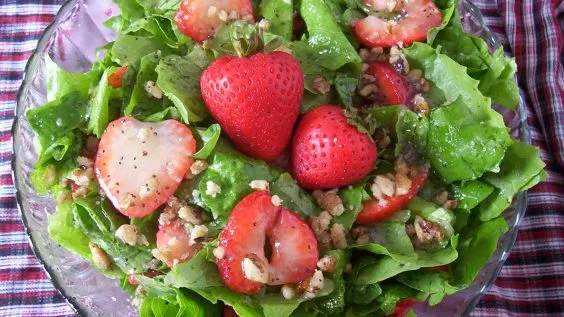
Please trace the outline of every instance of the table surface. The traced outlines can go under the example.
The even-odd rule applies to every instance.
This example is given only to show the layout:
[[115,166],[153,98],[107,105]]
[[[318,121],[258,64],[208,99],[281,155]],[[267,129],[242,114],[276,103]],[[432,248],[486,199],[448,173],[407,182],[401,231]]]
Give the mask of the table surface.
[[[519,67],[520,84],[526,105],[527,118],[534,144],[540,148],[542,157],[547,165],[548,179],[529,191],[529,205],[518,235],[516,244],[494,285],[479,303],[471,316],[562,316],[564,312],[564,88],[564,1],[552,0],[473,0],[484,15],[486,23],[497,36],[506,49],[507,54],[515,56]],[[54,288],[30,248],[16,205],[10,168],[11,156],[11,140],[10,129],[14,114],[16,94],[21,83],[25,64],[33,52],[43,30],[51,23],[63,0],[0,0],[0,316],[74,316],[72,310]]]

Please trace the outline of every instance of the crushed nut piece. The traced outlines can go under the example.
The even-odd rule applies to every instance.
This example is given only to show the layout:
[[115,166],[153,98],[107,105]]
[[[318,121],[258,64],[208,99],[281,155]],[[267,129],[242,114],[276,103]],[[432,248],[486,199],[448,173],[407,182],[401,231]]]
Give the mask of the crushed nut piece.
[[147,81],[144,86],[145,89],[149,95],[157,99],[162,99],[163,95],[163,93],[161,89],[152,81]]
[[114,235],[125,243],[133,246],[137,244],[137,229],[134,225],[124,224],[123,223],[116,231]]
[[345,210],[341,198],[338,196],[336,191],[329,191],[325,192],[320,190],[314,190],[313,195],[316,200],[318,204],[322,209],[326,210],[333,216],[338,216],[342,215]]
[[190,173],[193,175],[198,175],[202,172],[207,168],[207,164],[206,161],[202,160],[197,160],[191,165],[190,169]]
[[321,271],[326,272],[331,272],[334,270],[337,263],[337,259],[334,256],[330,255],[326,255],[317,262],[317,266]]
[[412,182],[411,179],[404,174],[398,174],[400,173],[396,174],[396,194],[399,195],[404,195],[408,193],[411,187]]
[[213,249],[213,254],[216,259],[223,259],[225,255],[225,249],[221,247],[218,247]]
[[293,285],[289,284],[288,284],[281,286],[281,291],[284,298],[289,300],[294,298],[296,295],[296,291]]
[[191,230],[190,235],[190,240],[189,244],[192,245],[199,242],[200,239],[203,238],[207,237],[208,233],[208,229],[207,226],[203,225],[195,225],[193,229]]
[[331,237],[331,239],[335,248],[342,249],[346,248],[348,244],[347,241],[344,226],[341,224],[337,223],[332,226],[330,231]]
[[281,206],[283,201],[278,195],[273,195],[271,199],[273,205],[277,207]]
[[249,280],[265,284],[268,282],[269,274],[268,270],[260,258],[254,254],[250,253],[244,258],[242,262],[242,269],[245,277]]
[[205,215],[197,211],[194,207],[185,205],[187,206],[182,206],[178,211],[178,217],[186,222],[191,224],[198,225],[202,224],[206,219]]
[[133,204],[133,200],[134,198],[132,194],[128,193],[127,194],[121,195],[118,199],[118,207],[121,209],[126,209],[130,208]]
[[143,199],[147,198],[155,194],[158,190],[158,182],[156,178],[151,177],[141,186],[138,193],[140,198]]
[[312,81],[312,86],[313,90],[323,95],[327,95],[330,91],[331,90],[331,86],[330,82],[325,79],[324,77],[320,76],[315,76]]
[[437,194],[435,198],[435,202],[440,205],[444,204],[448,199],[448,191],[444,190]]
[[385,176],[381,175],[377,175],[374,182],[379,188],[381,192],[385,195],[389,197],[391,197],[395,196],[395,184],[393,180],[387,175]]
[[106,252],[102,249],[96,244],[92,242],[89,242],[89,246],[94,264],[95,266],[104,271],[108,270],[109,269],[111,265],[111,261]]
[[265,180],[252,180],[249,185],[252,189],[265,191],[269,191],[269,182]]
[[221,192],[221,187],[217,184],[212,181],[207,181],[206,186],[206,194],[214,198],[216,198],[218,194],[222,193]]

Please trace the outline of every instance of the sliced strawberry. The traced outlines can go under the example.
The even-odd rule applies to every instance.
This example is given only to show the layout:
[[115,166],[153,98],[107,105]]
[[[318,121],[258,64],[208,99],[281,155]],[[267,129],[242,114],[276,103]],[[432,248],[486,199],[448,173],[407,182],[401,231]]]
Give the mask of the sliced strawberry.
[[428,172],[424,171],[412,179],[411,186],[407,194],[390,197],[380,200],[376,199],[372,199],[365,202],[361,211],[356,218],[356,223],[361,224],[369,224],[380,221],[390,216],[407,205],[413,198],[426,181],[428,176]]
[[128,66],[129,65],[125,64],[113,73],[108,77],[108,84],[113,88],[120,88],[122,85],[122,79],[124,75],[127,70]]
[[157,123],[146,123],[138,121],[130,117],[123,117],[110,123],[103,135],[99,144],[95,166],[96,174],[102,190],[120,212],[129,217],[142,217],[152,212],[167,201],[176,190],[187,171],[193,162],[189,157],[196,151],[196,142],[190,129],[178,121],[170,120]]
[[253,11],[252,5],[250,0],[184,0],[180,5],[174,19],[180,31],[195,41],[200,43],[213,36],[219,28],[227,19],[232,20],[246,20],[250,22],[254,22]]
[[384,105],[406,105],[411,102],[414,94],[414,89],[406,78],[397,72],[390,64],[382,62],[375,62],[370,65],[369,71],[375,78],[375,82],[379,89],[378,91],[378,95]]
[[[134,286],[138,285],[138,282],[136,278],[136,275],[138,275],[141,273],[137,273],[133,274],[129,274],[127,277],[128,281],[129,284]],[[162,273],[158,272],[147,272],[141,274],[146,277],[153,278],[157,276],[162,275]]]
[[202,244],[190,244],[190,234],[185,226],[180,221],[176,220],[164,225],[159,225],[159,229],[156,236],[156,240],[157,248],[160,253],[160,258],[162,258],[168,266],[172,268],[176,262],[180,263],[188,260],[200,250]]
[[227,306],[227,304],[224,308],[224,312],[223,316],[226,317],[238,317],[238,315],[235,311],[232,306]]
[[420,303],[416,300],[412,299],[403,299],[398,302],[395,307],[393,314],[394,317],[404,317],[411,308],[418,303]]
[[[219,236],[219,245],[224,251],[224,256],[216,261],[224,283],[230,288],[241,293],[254,294],[260,291],[265,284],[272,285],[280,285],[290,283],[297,283],[312,275],[315,269],[318,258],[317,242],[313,233],[306,223],[293,212],[273,205],[272,198],[268,193],[261,191],[256,191],[242,199],[233,210],[226,227]],[[248,279],[243,271],[243,262],[246,258],[252,258],[263,271],[267,277],[264,283]],[[265,253],[265,246],[267,242],[271,251],[270,260]]]
[[[404,11],[397,21],[395,19],[388,21],[372,15],[355,22],[353,26],[355,34],[360,41],[367,46],[372,47],[388,47],[401,44],[402,42],[403,46],[409,46],[416,41],[422,41],[426,40],[428,31],[432,28],[440,25],[442,21],[441,13],[432,0],[412,0],[407,2],[401,10]],[[369,4],[375,0],[368,0],[364,2]]]

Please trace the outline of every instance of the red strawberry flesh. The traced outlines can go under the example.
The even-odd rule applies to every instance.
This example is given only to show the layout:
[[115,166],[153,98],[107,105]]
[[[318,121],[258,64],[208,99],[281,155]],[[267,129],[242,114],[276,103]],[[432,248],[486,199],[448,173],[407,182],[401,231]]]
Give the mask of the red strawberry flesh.
[[183,0],[180,5],[174,19],[180,31],[191,38],[195,41],[201,43],[205,40],[215,35],[216,32],[224,22],[223,18],[232,19],[244,19],[250,22],[254,22],[252,5],[250,0]]
[[[224,283],[230,288],[241,293],[254,294],[260,291],[265,284],[250,280],[246,277],[242,267],[242,261],[251,254],[257,257],[268,271],[268,285],[281,285],[289,283],[297,283],[312,275],[315,269],[318,258],[317,242],[313,233],[306,223],[293,212],[273,205],[271,196],[267,192],[256,191],[243,198],[234,208],[227,224],[219,237],[219,247],[224,248],[224,256],[216,261]],[[264,249],[267,242],[269,244],[272,254],[269,261]]]
[[168,120],[157,123],[146,123],[138,121],[130,117],[123,117],[110,123],[103,135],[99,144],[95,166],[96,174],[102,190],[120,212],[129,217],[142,217],[152,212],[162,205],[173,195],[193,161],[189,158],[196,151],[196,142],[189,128],[175,120]]
[[297,118],[303,94],[304,84],[302,72],[299,62],[289,54],[281,52],[275,52],[268,54],[259,53],[247,58],[238,58],[231,56],[219,58],[204,71],[201,78],[201,89],[203,98],[210,112],[237,148],[251,157],[268,161],[272,161],[279,157],[289,143],[294,124]]
[[356,127],[350,125],[342,109],[338,107],[329,105],[324,105],[317,107],[305,114],[297,126],[292,143],[292,152],[291,156],[292,172],[295,178],[301,186],[310,189],[330,189],[353,184],[363,179],[372,169],[377,157],[377,148],[367,135],[358,131]]

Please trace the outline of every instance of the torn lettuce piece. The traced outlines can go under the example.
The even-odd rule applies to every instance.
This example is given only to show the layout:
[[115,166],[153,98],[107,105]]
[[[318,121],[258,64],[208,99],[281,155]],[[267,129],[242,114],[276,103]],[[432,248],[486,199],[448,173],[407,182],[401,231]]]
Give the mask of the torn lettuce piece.
[[200,87],[200,77],[203,70],[200,63],[195,63],[192,59],[195,55],[183,57],[175,55],[171,55],[162,59],[156,68],[158,74],[157,85],[163,92],[166,97],[170,99],[178,111],[184,123],[197,122],[202,120],[207,117],[207,110],[201,96]]
[[457,202],[457,208],[461,209],[470,210],[474,208],[489,196],[493,191],[494,187],[482,181],[478,180],[474,180],[466,182],[457,184],[452,184],[449,186],[449,190]]
[[500,47],[491,54],[487,43],[482,39],[464,32],[461,22],[459,12],[456,12],[447,26],[440,30],[432,42],[433,47],[440,47],[442,53],[447,55],[463,66],[467,67],[468,74],[475,79],[480,81],[478,88],[485,96],[492,98],[494,102],[498,103],[510,109],[514,110],[518,104],[520,99],[518,87],[514,77],[517,67],[514,59],[505,57],[503,51],[503,47]]
[[[249,158],[235,151],[222,147],[217,150],[210,163],[199,180],[197,187],[200,192],[201,206],[209,211],[226,220],[237,202],[254,190],[249,185],[252,180],[265,180],[272,183],[279,177],[280,173],[269,166],[266,163]],[[212,184],[216,184],[221,188],[221,192],[214,195],[209,193],[206,188]]]
[[260,13],[264,18],[270,22],[269,32],[273,33],[288,41],[292,40],[293,28],[293,5],[292,0],[265,0],[260,2]]
[[344,188],[339,191],[338,194],[342,201],[345,211],[342,215],[334,217],[331,222],[333,224],[337,223],[342,224],[345,230],[350,230],[354,223],[358,214],[362,209],[364,200],[365,201],[371,198],[365,189],[365,184],[366,183],[362,182],[353,186]]
[[68,72],[59,67],[47,54],[44,61],[45,63],[45,71],[47,91],[47,101],[51,102],[73,93],[77,93],[86,98],[89,94],[91,88],[97,84],[100,78],[101,72],[99,68],[95,65],[89,72],[83,73]]
[[90,101],[90,109],[88,123],[88,131],[93,134],[99,139],[111,120],[113,118],[113,113],[117,112],[112,109],[110,109],[110,100],[112,93],[112,88],[108,82],[108,77],[119,68],[115,67],[110,67],[105,69],[100,81]]
[[134,84],[131,91],[131,96],[127,105],[123,111],[125,115],[137,117],[137,118],[146,117],[160,112],[164,110],[163,98],[158,98],[148,93],[146,87],[148,82],[156,83],[158,75],[155,70],[161,59],[160,53],[151,53],[142,57],[141,57]]
[[152,36],[138,36],[119,33],[111,50],[111,54],[113,61],[120,65],[137,65],[143,56],[160,51],[162,56],[166,56],[173,53],[175,50],[164,44],[159,38]]
[[440,303],[445,296],[454,294],[462,288],[449,284],[450,274],[447,272],[435,272],[428,270],[421,269],[416,271],[412,271],[401,273],[393,278],[403,284],[423,293],[429,294],[428,303],[432,306]]
[[201,128],[196,128],[196,134],[199,138],[202,145],[200,148],[193,156],[196,159],[207,159],[211,155],[215,148],[218,142],[219,138],[221,134],[221,127],[217,124],[211,124],[207,129]]
[[486,263],[496,250],[500,236],[508,230],[508,226],[506,222],[502,217],[499,217],[485,222],[474,221],[461,232],[459,240],[459,244],[457,249],[459,256],[457,260],[449,266],[456,284],[469,285],[475,278]]
[[271,193],[279,196],[282,200],[282,205],[287,209],[293,211],[305,219],[319,214],[320,210],[311,195],[299,187],[289,173],[283,173],[272,183],[270,185],[270,189]]
[[375,256],[370,256],[369,253],[363,253],[362,261],[364,262],[361,266],[353,265],[354,285],[367,285],[381,282],[403,272],[415,270],[426,267],[431,267],[445,265],[451,263],[457,259],[458,255],[456,248],[457,240],[457,236],[452,236],[449,245],[442,249],[425,251],[419,249],[410,255],[403,255],[391,252],[381,245],[373,243],[351,247],[356,250],[363,250],[375,254]]
[[114,264],[124,272],[128,272],[133,269],[136,272],[144,272],[147,270],[145,266],[153,257],[148,246],[143,246],[137,245],[133,246],[126,244],[115,236],[116,230],[122,225],[127,223],[127,218],[116,211],[108,200],[95,198],[82,198],[74,201],[72,209],[75,223],[91,242],[95,243],[106,252]]
[[482,221],[486,221],[498,217],[503,211],[509,207],[514,197],[517,193],[528,189],[535,185],[546,178],[546,174],[544,171],[545,163],[540,159],[539,150],[535,147],[519,141],[516,141],[509,147],[501,164],[498,173],[488,173],[482,177],[482,181],[495,187],[494,192],[478,206],[476,211]]

